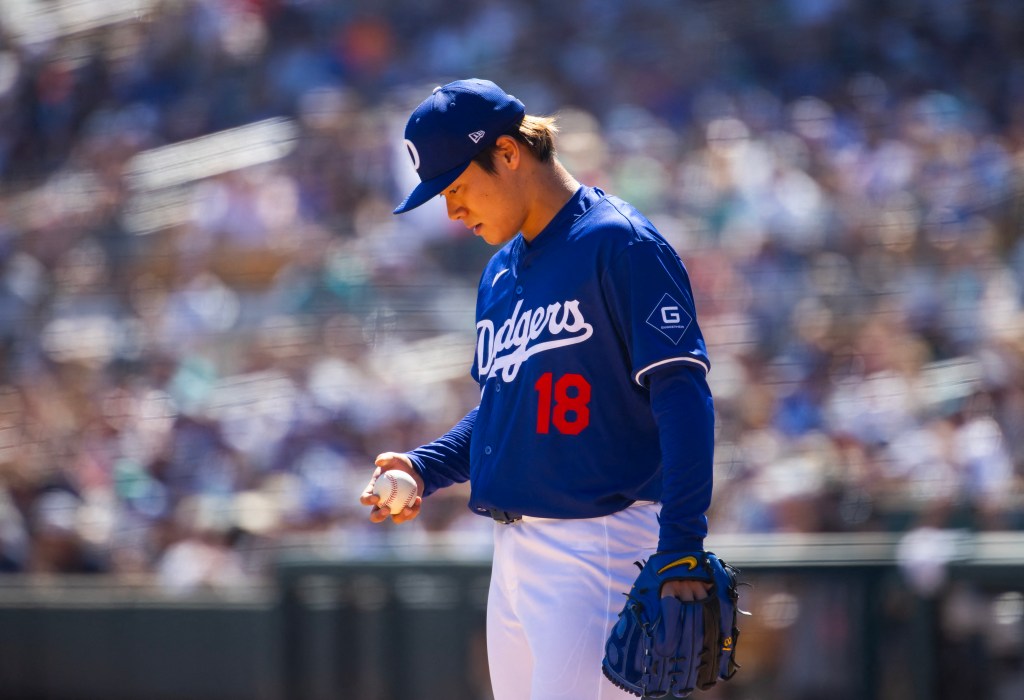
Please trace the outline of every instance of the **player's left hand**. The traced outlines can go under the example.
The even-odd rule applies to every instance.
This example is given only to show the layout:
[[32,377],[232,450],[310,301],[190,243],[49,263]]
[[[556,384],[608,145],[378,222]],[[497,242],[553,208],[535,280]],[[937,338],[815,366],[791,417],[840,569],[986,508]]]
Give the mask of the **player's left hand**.
[[706,690],[721,680],[730,678],[736,671],[735,651],[739,633],[737,625],[738,603],[736,571],[709,552],[694,551],[690,552],[658,552],[645,562],[627,597],[627,601],[607,641],[602,669],[612,683],[634,695],[656,697],[686,697],[696,689]]
[[708,597],[711,588],[711,584],[707,582],[695,580],[671,580],[665,582],[661,588],[661,597],[674,597],[685,602],[694,602],[703,600]]

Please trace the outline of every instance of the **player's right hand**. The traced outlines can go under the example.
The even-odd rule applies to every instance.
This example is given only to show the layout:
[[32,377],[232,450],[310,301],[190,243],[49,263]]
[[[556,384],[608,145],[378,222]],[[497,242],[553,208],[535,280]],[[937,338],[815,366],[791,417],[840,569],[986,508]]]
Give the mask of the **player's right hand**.
[[[409,521],[417,517],[420,513],[424,488],[424,482],[413,466],[407,455],[400,453],[386,452],[379,454],[375,460],[375,469],[370,480],[360,497],[360,503],[367,506],[371,506],[370,518],[371,522],[378,523],[386,520],[390,517],[395,523],[401,523]],[[417,483],[417,495],[411,506],[407,507],[400,513],[391,516],[389,509],[377,507],[379,497],[373,493],[373,487],[378,477],[384,472],[391,470],[398,470],[410,474]]]

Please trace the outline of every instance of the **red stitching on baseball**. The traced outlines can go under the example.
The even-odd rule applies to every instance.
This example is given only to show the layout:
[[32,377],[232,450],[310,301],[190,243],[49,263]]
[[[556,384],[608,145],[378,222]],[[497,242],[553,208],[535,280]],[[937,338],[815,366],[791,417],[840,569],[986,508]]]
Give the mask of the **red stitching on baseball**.
[[389,479],[391,486],[391,493],[387,501],[387,504],[390,509],[392,501],[397,497],[398,488],[398,483],[396,478],[392,475],[388,474],[387,477]]

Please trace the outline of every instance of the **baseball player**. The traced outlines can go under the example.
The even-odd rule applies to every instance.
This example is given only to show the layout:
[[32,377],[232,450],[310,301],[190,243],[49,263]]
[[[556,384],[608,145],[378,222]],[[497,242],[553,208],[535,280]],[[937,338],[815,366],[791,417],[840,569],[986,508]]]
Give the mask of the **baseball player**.
[[[440,194],[450,216],[498,249],[480,278],[476,310],[476,347],[471,371],[481,390],[479,405],[438,440],[404,453],[383,452],[361,500],[374,522],[413,520],[421,510],[422,497],[396,516],[378,508],[372,482],[385,470],[398,469],[412,474],[423,497],[455,482],[471,482],[470,509],[494,520],[494,557],[487,612],[487,645],[495,700],[603,699],[632,697],[604,679],[600,666],[605,642],[637,572],[633,562],[659,552],[702,551],[712,487],[713,402],[705,377],[710,365],[685,267],[651,222],[623,200],[577,182],[555,157],[553,118],[527,115],[523,103],[491,82],[471,78],[437,88],[409,117],[404,141],[421,181],[394,212],[404,213]],[[689,602],[706,596],[707,585],[697,581],[669,581],[661,592]]]

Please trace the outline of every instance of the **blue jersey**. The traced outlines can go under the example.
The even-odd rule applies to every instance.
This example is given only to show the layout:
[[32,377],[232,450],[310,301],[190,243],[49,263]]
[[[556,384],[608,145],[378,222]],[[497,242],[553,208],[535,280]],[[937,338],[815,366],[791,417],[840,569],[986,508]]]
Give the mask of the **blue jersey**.
[[[481,388],[480,405],[446,437],[409,453],[425,480],[427,494],[454,481],[471,480],[470,507],[482,514],[494,509],[541,517],[578,518],[604,516],[639,501],[661,501],[664,495],[662,439],[648,381],[653,374],[675,372],[695,375],[700,395],[690,411],[713,412],[703,376],[711,366],[697,319],[690,285],[683,263],[651,223],[630,205],[595,188],[581,187],[544,230],[528,243],[520,234],[494,255],[481,277],[477,301],[476,345],[472,373]],[[707,528],[702,512],[710,498],[710,456],[704,453],[695,467],[678,479],[676,489],[694,504],[678,517],[693,519],[686,533],[701,540]],[[676,443],[685,444],[688,424],[711,426],[706,414],[698,421],[681,420],[664,430],[678,431]],[[705,434],[697,442],[705,445],[711,438]]]

